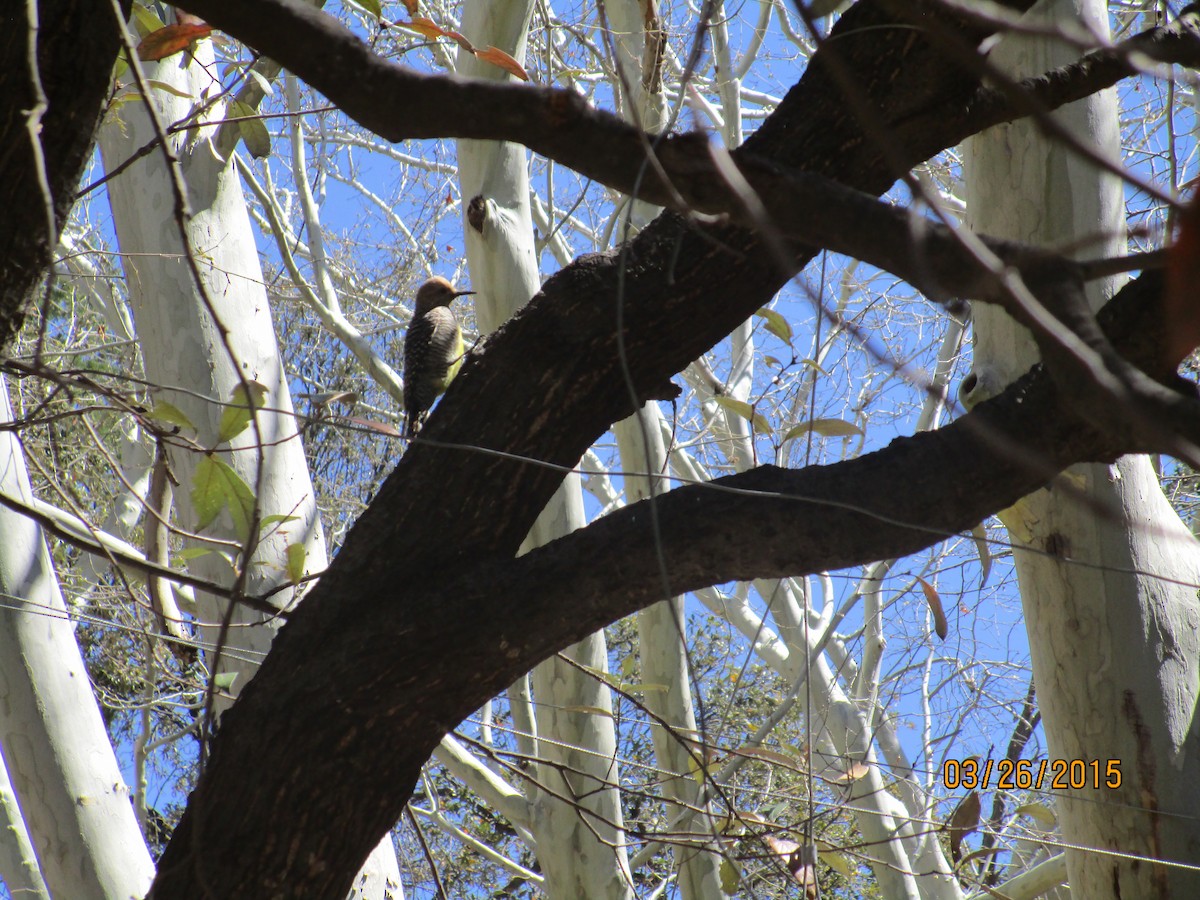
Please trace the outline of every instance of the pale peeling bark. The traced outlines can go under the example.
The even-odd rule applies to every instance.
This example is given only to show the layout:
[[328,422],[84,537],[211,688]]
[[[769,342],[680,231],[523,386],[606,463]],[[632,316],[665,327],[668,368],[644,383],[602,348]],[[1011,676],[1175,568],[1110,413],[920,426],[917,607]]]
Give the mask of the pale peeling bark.
[[[1166,503],[1149,458],[1129,456],[1112,465],[1079,465],[1001,515],[1014,541],[1026,549],[1015,556],[1050,758],[1098,760],[1102,774],[1110,760],[1119,763],[1122,787],[1074,790],[1059,794],[1057,808],[1062,839],[1094,850],[1066,851],[1073,897],[1191,897],[1200,895],[1200,876],[1194,870],[1152,864],[1148,858],[1193,862],[1200,857],[1200,739],[1193,721],[1200,682],[1200,611],[1195,586],[1200,577],[1200,548]],[[1122,184],[1055,140],[1044,139],[1033,122],[1025,121],[992,130],[968,142],[965,160],[970,225],[990,235],[1075,250],[1076,256],[1092,258],[1124,252]],[[992,308],[975,308],[975,378],[965,399],[980,399],[1003,387],[1037,357],[1025,332]],[[1053,117],[1081,142],[1113,160],[1120,159],[1116,95],[1110,90],[1056,112]],[[990,59],[1009,73],[1028,74],[1073,60],[1078,52],[1053,40],[1006,37]],[[1097,34],[1108,35],[1105,5],[1097,0],[1064,0],[1046,6],[1057,22],[1079,16]],[[1098,306],[1118,285],[1093,283],[1090,301]]]
[[[697,728],[685,641],[686,617],[683,596],[676,596],[642,610],[637,616],[641,682],[662,687],[646,691],[642,701],[655,718],[651,731],[667,826],[678,842],[673,849],[678,875],[678,891],[684,900],[725,897],[720,878],[721,854],[715,847],[716,826],[707,811],[704,790],[692,774],[705,761],[704,750],[699,742],[704,737]],[[663,438],[661,414],[656,403],[649,403],[638,413],[615,426],[623,471],[657,473],[666,471],[667,456]],[[663,493],[653,477],[625,475],[626,503]]]
[[[295,518],[262,531],[244,582],[245,593],[257,596],[279,586],[287,569],[285,554],[289,544],[305,546],[305,572],[319,572],[327,566],[326,546],[283,364],[276,340],[255,241],[239,177],[211,146],[216,127],[175,135],[169,144],[185,180],[190,219],[177,215],[177,192],[164,153],[156,150],[107,183],[131,307],[149,381],[165,387],[154,395],[179,407],[196,427],[195,439],[201,448],[218,447],[218,456],[235,469],[257,495],[259,516],[283,515]],[[241,605],[233,612],[227,634],[219,627],[228,610],[227,600],[200,593],[196,603],[206,641],[224,640],[218,672],[236,672],[234,696],[254,674],[281,623]],[[106,168],[112,170],[157,135],[143,103],[129,102],[100,130],[99,143]],[[212,64],[211,46],[201,41],[189,66],[180,55],[146,67],[148,76],[198,98],[218,88],[203,66]],[[353,897],[386,900],[401,896],[399,868],[390,837],[384,837],[356,879]],[[221,414],[244,379],[266,386],[265,408],[256,412],[257,423],[224,445],[216,441]],[[169,447],[170,469],[182,486],[175,492],[177,522],[194,531],[197,519],[190,493],[201,450]],[[189,571],[215,583],[233,585],[234,572],[221,553],[188,560]],[[160,121],[169,124],[186,116],[193,101],[156,89],[151,98]],[[231,519],[224,513],[203,533],[227,541],[240,541]],[[284,609],[297,599],[292,588],[274,592],[272,602]],[[207,114],[207,119],[222,120],[225,106],[217,103]],[[197,284],[186,259],[195,258],[203,286]]]
[[[44,887],[55,897],[95,900],[144,896],[154,875],[153,867],[94,697],[40,528],[33,521],[7,508],[0,508],[0,589],[5,599],[0,606],[0,730],[5,764],[30,838],[40,861]],[[0,491],[29,505],[33,501],[20,442],[13,431],[0,432]],[[13,420],[6,389],[0,379],[0,422]],[[31,886],[39,881],[36,868],[28,873]]]
[[24,822],[16,795],[7,773],[7,766],[0,761],[0,833],[4,836],[0,843],[0,879],[13,895],[24,900],[49,900],[49,894],[41,872],[32,841]]
[[[539,665],[532,673],[537,735],[549,739],[535,741],[537,787],[532,790],[529,822],[545,881],[542,889],[552,898],[592,897],[619,900],[633,896],[625,852],[616,758],[616,737],[612,716],[577,710],[612,710],[610,690],[600,679],[557,657]],[[479,332],[493,332],[540,289],[540,281],[530,205],[527,151],[519,144],[462,140],[458,143],[459,175],[463,195],[468,201],[464,231]],[[467,5],[462,30],[476,46],[496,46],[523,62],[533,3],[522,0]],[[522,548],[531,550],[586,524],[579,478],[570,474],[545,508]],[[602,631],[561,652],[576,663],[593,670],[606,669],[607,645]],[[459,74],[496,80],[509,78],[504,71],[461,50],[456,63]]]
[[[699,738],[688,669],[685,611],[682,597],[673,597],[640,612],[637,618],[642,683],[664,685],[666,690],[647,691],[641,701],[658,720],[651,729],[656,765],[661,773],[665,822],[678,841],[673,848],[680,896],[686,900],[724,897],[720,875],[721,856],[710,840],[716,830],[709,816],[691,812],[705,809],[704,791],[691,774],[704,751],[685,742]],[[606,18],[616,73],[614,90],[621,99],[622,117],[652,134],[660,132],[666,123],[668,111],[662,76],[665,36],[656,0],[607,0],[598,7]],[[649,402],[635,415],[614,424],[622,470],[627,473],[663,473],[668,465],[661,427],[662,415],[656,402]],[[625,502],[630,503],[662,492],[664,488],[653,477],[625,475]],[[657,206],[631,198],[632,206],[619,214],[628,222],[628,234],[637,231],[661,211]]]

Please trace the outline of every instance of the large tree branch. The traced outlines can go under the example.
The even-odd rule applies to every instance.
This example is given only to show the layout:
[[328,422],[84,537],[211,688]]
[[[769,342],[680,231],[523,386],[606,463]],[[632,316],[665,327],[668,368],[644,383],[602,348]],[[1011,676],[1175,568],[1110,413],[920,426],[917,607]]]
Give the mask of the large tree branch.
[[[1076,406],[1107,427],[1155,436],[1155,449],[1200,462],[1200,412],[1119,359],[1094,323],[1076,270],[1064,260],[994,241],[971,247],[938,225],[915,223],[910,215],[817,173],[792,171],[742,148],[727,163],[705,138],[694,135],[670,136],[653,147],[654,166],[644,165],[653,139],[613,115],[591,108],[574,92],[420,74],[376,57],[358,38],[332,18],[294,0],[260,0],[256,3],[191,0],[192,8],[288,65],[362,124],[391,140],[435,136],[516,140],[605,184],[683,212],[719,214],[736,224],[849,255],[893,272],[933,297],[968,297],[998,304],[1032,330],[1059,385],[1074,390]],[[981,128],[1076,100],[1136,72],[1131,55],[1194,63],[1200,60],[1200,48],[1190,15],[1169,27],[1157,28],[1008,90],[979,88],[965,104],[966,114],[922,135],[934,152]],[[1036,295],[1012,278],[1006,267],[1037,269]],[[891,126],[902,129],[915,119],[928,124],[927,107],[896,116]],[[956,51],[974,53],[963,40]],[[980,249],[995,259],[980,259]]]
[[[488,593],[492,578],[501,578],[532,522],[561,479],[559,472],[526,459],[570,466],[617,419],[630,412],[630,392],[643,399],[758,309],[812,253],[793,245],[782,260],[752,230],[695,223],[666,213],[620,253],[584,257],[549,280],[537,297],[468,362],[425,429],[431,443],[411,447],[352,531],[337,559],[282,632],[263,667],[223,722],[207,767],[161,865],[155,897],[201,896],[202,884],[215,896],[333,896],[344,889],[362,857],[395,820],[429,751],[471,705],[551,649],[566,631],[550,619],[576,615],[548,583],[545,598],[515,584],[503,597]],[[968,104],[978,86],[918,31],[889,17],[880,3],[864,0],[843,16],[824,49],[743,151],[785,169],[804,169],[877,194],[897,177],[888,157],[910,166],[932,153],[929,136]],[[872,478],[894,495],[893,521],[924,526],[924,502],[945,504],[925,542],[1007,503],[1046,477],[1000,456],[987,440],[968,441],[966,424],[949,438],[920,437],[839,473]],[[896,123],[887,157],[844,104],[821,58],[832,47],[859,78],[885,126]],[[1097,433],[1094,445],[1056,444],[1090,433],[1075,422],[1065,435],[1052,406],[1045,445],[1025,432],[1036,424],[1022,419],[1012,437],[1045,452],[1051,469],[1073,456],[1104,459],[1120,447]],[[358,61],[348,49],[346,78],[368,88],[355,102],[395,111],[388,75],[357,70]],[[590,629],[615,610],[659,598],[631,581],[604,588],[617,596],[579,613]],[[907,478],[924,467],[928,497],[914,498],[883,468],[871,471],[881,458],[902,466]],[[477,106],[446,99],[463,86],[445,82],[429,103],[469,117]],[[814,470],[792,489],[830,492],[827,509],[846,480],[820,482],[824,470]],[[817,535],[809,565],[846,564],[857,555],[833,553]],[[855,550],[884,557],[915,545],[911,527],[906,538]],[[528,626],[522,634],[495,640],[500,621],[509,617]],[[573,573],[568,549],[538,559]],[[987,32],[950,19],[966,41],[978,41]],[[453,580],[471,601],[461,605],[439,589]],[[623,559],[587,560],[587,566],[622,570]],[[566,141],[597,144],[568,122]],[[977,476],[994,491],[987,502],[973,491]],[[754,573],[748,556],[729,569],[740,576]],[[957,457],[968,450],[987,454],[988,465]],[[947,479],[955,464],[972,467],[968,478]],[[942,458],[937,440],[965,442]],[[480,448],[480,452],[450,452],[435,442]],[[262,9],[261,5],[213,3],[208,8]],[[779,515],[797,515],[797,501],[784,501]],[[324,52],[297,39],[301,56]],[[692,576],[679,570],[676,590],[692,584]],[[476,654],[469,667],[461,664],[467,646]],[[720,523],[710,523],[712,540],[722,539]],[[269,27],[285,33],[282,19],[273,18]],[[489,89],[485,106],[502,103]]]
[[[22,323],[28,294],[45,275],[60,229],[73,203],[75,185],[91,150],[93,134],[119,46],[115,15],[109,4],[71,0],[41,0],[35,4],[10,3],[0,35],[0,206],[5,212],[0,218],[0,348],[8,344]],[[122,0],[121,7],[128,13],[129,0]],[[31,11],[36,18],[37,30],[29,19]]]
[[[707,139],[693,134],[672,135],[656,140],[613,114],[590,106],[579,93],[560,89],[420,73],[380,58],[343,24],[300,0],[187,0],[181,5],[281,63],[323,94],[357,122],[385,139],[458,138],[513,141],[607,186],[681,212],[729,215],[745,224],[742,204],[710,157]],[[1200,48],[1192,16],[1170,25],[1151,29],[1115,47],[1093,53],[1076,63],[1021,82],[1017,92],[978,87],[961,106],[931,118],[929,106],[911,102],[880,113],[882,126],[900,130],[901,138],[919,138],[928,156],[990,126],[1029,115],[1033,110],[1048,111],[1096,92],[1136,73],[1138,56],[1192,66],[1200,65]],[[804,206],[820,231],[823,206],[800,195],[790,201]],[[927,4],[908,4],[913,22],[928,21]],[[745,178],[769,198],[770,180],[758,184],[752,162]],[[968,36],[978,39],[991,29],[981,20]],[[1006,5],[1021,9],[1030,3],[1013,0]]]
[[[201,853],[194,862],[219,895],[325,896],[326,873],[313,869],[339,859],[348,872],[374,836],[397,818],[421,763],[446,731],[539,660],[598,628],[661,598],[660,564],[666,564],[672,593],[755,576],[791,576],[908,554],[962,531],[1047,482],[1048,473],[1082,460],[1112,460],[1125,449],[1109,436],[1088,428],[1063,408],[1052,380],[1037,368],[993,400],[944,429],[904,438],[857,460],[793,471],[769,467],[677,490],[619,511],[519,559],[487,559],[402,591],[378,573],[357,587],[372,598],[373,615],[342,621],[337,642],[302,663],[320,677],[296,670],[271,699],[287,715],[272,715],[265,724],[252,706],[241,702],[226,717],[214,768],[254,758],[260,747],[304,744],[304,765],[271,778],[304,795],[300,806],[280,802],[288,794],[257,790],[251,772],[225,792],[210,793],[203,811],[219,834],[194,835],[187,819],[180,830],[206,848],[218,837],[226,853],[244,847],[234,865],[259,878],[262,846],[247,835],[226,847],[225,828],[270,817],[272,841],[302,840],[311,863],[292,865],[286,881],[226,880],[228,859]],[[1158,351],[1151,338],[1160,326],[1161,275],[1152,272],[1125,288],[1106,312],[1106,328],[1137,361]],[[1020,438],[1029,457],[1013,459],[996,437]],[[174,896],[169,870],[164,870],[160,896]],[[328,827],[349,817],[355,828]],[[271,765],[294,765],[276,756]],[[469,677],[462,660],[472,660]]]

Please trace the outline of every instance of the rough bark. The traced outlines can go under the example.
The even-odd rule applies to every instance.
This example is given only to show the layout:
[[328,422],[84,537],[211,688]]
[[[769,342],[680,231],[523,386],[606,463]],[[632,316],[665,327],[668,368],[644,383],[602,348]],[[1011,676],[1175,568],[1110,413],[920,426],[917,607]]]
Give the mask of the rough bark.
[[[616,299],[616,258],[588,256],[558,275],[466,365],[442,404],[348,538],[342,553],[282,634],[261,672],[229,715],[183,821],[166,854],[155,896],[198,896],[200,883],[229,896],[334,896],[377,836],[393,824],[428,753],[447,729],[550,652],[657,598],[655,579],[640,570],[649,542],[644,509],[633,508],[514,562],[510,559],[562,475],[527,458],[570,466],[613,421],[631,412],[625,371],[643,399],[758,308],[806,256],[777,267],[757,235],[729,227],[702,229],[668,213],[649,226],[627,251],[623,295]],[[1122,449],[1057,408],[1051,389],[1039,378],[937,434],[907,439],[853,463],[790,474],[767,468],[740,476],[729,485],[771,491],[786,486],[811,500],[753,498],[686,489],[668,507],[681,538],[709,551],[723,546],[720,566],[671,546],[673,588],[680,590],[734,578],[798,574],[912,552],[1014,501],[1066,464],[1081,458],[1111,459]],[[905,167],[934,151],[928,134],[972,95],[975,82],[910,28],[868,27],[888,23],[878,4],[864,3],[843,18],[836,47],[891,130],[889,154]],[[874,192],[884,190],[898,173],[841,97],[826,65],[817,60],[747,147],[784,165],[807,168]],[[613,333],[617,301],[625,305],[627,371],[619,365]],[[431,658],[427,633],[441,634],[460,650],[452,661]],[[601,534],[611,537],[603,557],[576,555]],[[1003,435],[1019,435],[1028,453],[1014,456]],[[1138,289],[1153,297],[1158,280],[1146,275]],[[964,40],[977,43],[983,32],[961,24]],[[268,760],[255,753],[263,744],[284,749]],[[457,592],[441,592],[457,571]],[[501,584],[507,593],[480,595]]]
[[[34,5],[39,19],[36,73],[30,63],[30,26],[25,3],[11,3],[0,17],[4,27],[0,32],[0,204],[6,214],[0,218],[0,348],[8,344],[22,323],[29,293],[44,276],[61,226],[73,204],[76,184],[91,151],[93,135],[119,46],[115,16],[109,4],[80,0],[45,0]],[[46,105],[36,143],[28,128],[29,118],[38,107],[39,83]],[[121,0],[121,7],[127,12],[130,0]]]

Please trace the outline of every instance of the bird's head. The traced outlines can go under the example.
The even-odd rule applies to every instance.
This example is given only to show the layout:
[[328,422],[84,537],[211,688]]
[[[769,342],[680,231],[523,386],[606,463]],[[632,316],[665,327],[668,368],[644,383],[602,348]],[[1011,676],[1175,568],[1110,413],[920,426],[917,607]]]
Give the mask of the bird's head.
[[452,301],[460,296],[474,294],[472,290],[458,290],[446,279],[438,275],[424,282],[416,292],[415,312],[418,316],[438,306],[449,306]]

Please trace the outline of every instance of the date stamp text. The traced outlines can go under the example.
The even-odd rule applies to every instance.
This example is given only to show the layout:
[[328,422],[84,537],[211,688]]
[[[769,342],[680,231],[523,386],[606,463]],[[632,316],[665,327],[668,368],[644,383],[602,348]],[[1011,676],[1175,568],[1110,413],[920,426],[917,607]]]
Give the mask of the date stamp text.
[[1031,790],[1102,789],[1119,789],[1122,783],[1121,761],[1116,759],[1096,760],[1075,759],[1031,760],[987,759],[968,758],[964,759],[947,759],[942,766],[943,786],[949,790]]

